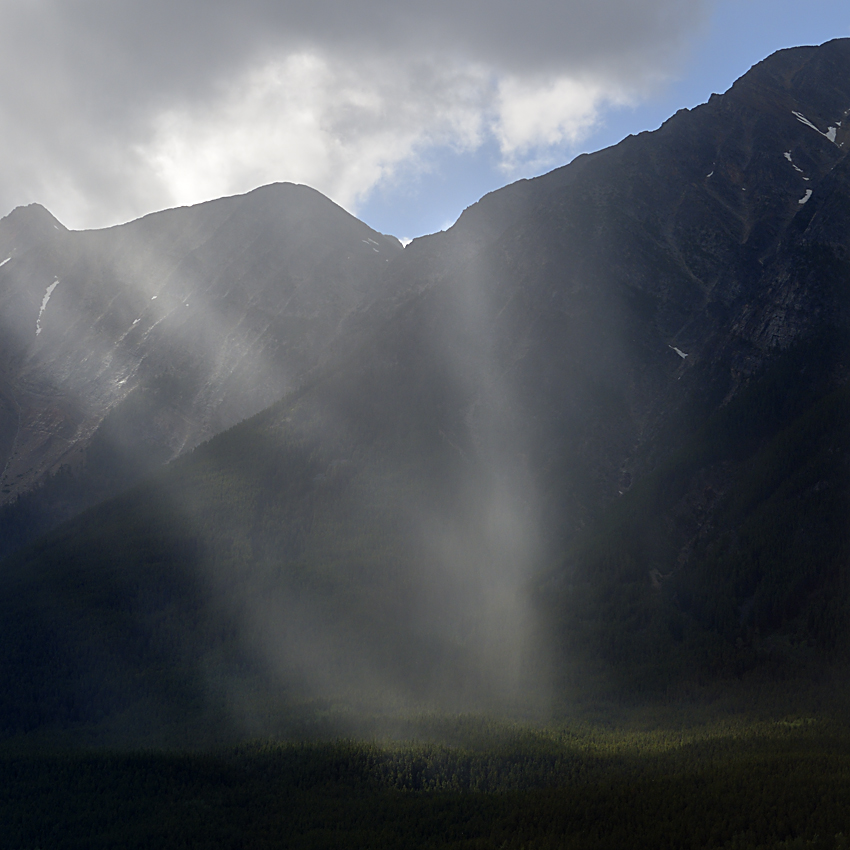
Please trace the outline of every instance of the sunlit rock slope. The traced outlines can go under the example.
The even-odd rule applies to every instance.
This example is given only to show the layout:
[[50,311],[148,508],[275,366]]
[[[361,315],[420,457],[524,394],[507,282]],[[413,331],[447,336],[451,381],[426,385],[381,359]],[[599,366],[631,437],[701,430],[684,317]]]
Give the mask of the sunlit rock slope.
[[85,465],[85,449],[96,442],[102,466],[146,467],[168,459],[264,407],[298,385],[307,371],[316,366],[352,311],[370,301],[386,262],[402,249],[396,239],[378,234],[312,189],[281,183],[240,196],[154,214],[128,224],[99,231],[70,232],[37,204],[15,210],[0,222],[0,455],[2,501],[9,501],[67,463],[73,470]]

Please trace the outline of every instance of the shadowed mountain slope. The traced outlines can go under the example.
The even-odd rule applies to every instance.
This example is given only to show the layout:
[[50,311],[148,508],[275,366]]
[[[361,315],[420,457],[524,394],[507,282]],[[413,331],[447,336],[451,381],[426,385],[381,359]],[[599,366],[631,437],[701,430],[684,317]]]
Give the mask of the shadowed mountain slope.
[[543,715],[579,694],[648,695],[736,677],[814,676],[846,663],[848,482],[848,168],[844,144],[850,136],[850,41],[776,53],[703,107],[678,113],[659,129],[484,197],[447,232],[416,240],[374,272],[374,286],[328,343],[299,391],[181,459],[140,488],[95,509],[3,563],[4,676],[27,686],[12,690],[0,714],[8,731],[87,723],[104,713],[117,730],[145,705],[197,719],[212,716],[243,731],[269,729],[296,703],[356,705],[370,710],[494,708]]

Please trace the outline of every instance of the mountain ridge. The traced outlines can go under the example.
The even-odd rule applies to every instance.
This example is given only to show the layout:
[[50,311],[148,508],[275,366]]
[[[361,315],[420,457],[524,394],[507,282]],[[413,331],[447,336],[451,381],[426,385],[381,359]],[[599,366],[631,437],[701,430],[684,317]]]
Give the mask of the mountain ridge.
[[[159,429],[152,410],[134,425],[145,432],[132,448],[141,452],[148,441],[159,459],[166,459],[268,404],[296,384],[300,375],[317,361],[326,341],[358,300],[370,297],[367,286],[385,255],[402,249],[397,240],[379,235],[312,189],[291,184],[281,184],[194,207],[170,210],[106,230],[73,232],[60,227],[43,208],[34,227],[32,208],[23,208],[0,222],[0,243],[18,242],[0,272],[4,330],[2,387],[10,435],[4,448],[4,501],[39,484],[62,464],[85,466],[85,450],[108,414],[153,384],[171,381],[183,401],[160,399],[172,409]],[[266,229],[264,255],[254,256],[245,237],[255,228]],[[238,377],[240,368],[252,372],[251,384]],[[301,329],[288,328],[297,314]]]
[[[299,389],[196,449],[118,500],[104,503],[3,563],[8,623],[29,622],[32,649],[8,626],[2,663],[10,682],[32,679],[28,707],[44,699],[46,723],[80,723],[145,702],[175,706],[230,705],[239,722],[259,730],[294,702],[509,711],[537,717],[561,710],[574,692],[599,700],[686,691],[702,683],[778,676],[805,682],[805,671],[846,664],[847,581],[850,447],[847,387],[850,188],[845,143],[850,133],[850,39],[776,53],[706,104],[544,176],[498,190],[465,211],[449,231],[415,240],[402,251],[359,229],[366,297],[349,300],[314,359],[304,358]],[[0,712],[10,730],[28,725],[27,712],[11,698]],[[150,391],[182,394],[185,378]],[[38,593],[55,590],[46,610]]]

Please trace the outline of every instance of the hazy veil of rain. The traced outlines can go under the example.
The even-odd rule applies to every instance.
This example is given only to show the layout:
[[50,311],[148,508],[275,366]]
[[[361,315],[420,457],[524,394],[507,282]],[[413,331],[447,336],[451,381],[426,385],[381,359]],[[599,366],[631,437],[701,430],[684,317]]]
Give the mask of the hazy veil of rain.
[[[10,39],[0,64],[19,85],[0,99],[5,128],[0,153],[18,165],[0,178],[0,207],[39,200],[70,226],[98,226],[160,208],[245,191],[278,179],[310,184],[350,209],[403,167],[424,169],[427,151],[442,147],[468,152],[492,141],[510,174],[581,138],[607,103],[627,103],[653,88],[702,16],[705,4],[611,0],[600,4],[546,2],[493,9],[490,3],[246,3],[155,2],[144,9],[97,0],[32,4],[13,0],[5,18]],[[510,377],[494,353],[493,328],[498,308],[485,275],[471,261],[451,287],[441,290],[447,326],[430,353],[463,401],[463,427],[443,434],[445,453],[456,453],[456,480],[464,511],[407,493],[394,508],[407,521],[406,559],[397,563],[411,592],[409,628],[418,638],[445,648],[447,662],[436,665],[430,692],[412,699],[374,646],[357,647],[312,600],[249,581],[242,587],[213,572],[203,578],[242,625],[244,642],[281,681],[300,676],[310,694],[332,698],[347,691],[346,664],[359,689],[421,708],[480,708],[521,704],[536,630],[527,591],[540,554],[536,491],[522,460],[527,425]],[[124,335],[94,334],[90,356],[101,361],[99,393],[123,395],[138,381],[124,352],[137,339],[184,311],[199,312],[191,356],[216,363],[218,373],[238,366],[249,380],[292,386],[259,351],[233,349],[230,320],[204,304],[205,280],[194,280],[189,267],[165,268],[142,240],[124,248],[132,260],[118,271],[133,309],[122,316]],[[78,321],[71,280],[58,287],[50,277],[35,332],[47,352],[53,327]],[[349,423],[331,398],[325,398],[320,431],[345,431]],[[33,31],[42,41],[37,75],[11,72],[32,50]],[[226,693],[235,713],[247,713],[248,697],[235,688]],[[58,359],[56,383],[68,382],[76,366]],[[388,472],[365,467],[360,482],[387,480]],[[174,504],[190,524],[199,504]],[[314,438],[314,433],[292,425],[296,438]],[[441,346],[445,338],[459,341],[451,350]],[[391,468],[398,459],[377,459]]]

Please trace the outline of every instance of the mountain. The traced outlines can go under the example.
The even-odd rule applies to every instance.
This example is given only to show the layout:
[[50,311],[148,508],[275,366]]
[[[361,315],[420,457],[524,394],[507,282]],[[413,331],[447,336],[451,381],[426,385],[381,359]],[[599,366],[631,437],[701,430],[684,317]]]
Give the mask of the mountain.
[[[453,227],[381,258],[364,232],[364,296],[330,324],[338,329],[300,361],[303,381],[274,405],[184,455],[141,486],[88,512],[5,561],[2,568],[2,669],[10,688],[0,711],[7,732],[89,724],[101,717],[123,734],[145,714],[164,724],[220,723],[255,732],[281,725],[295,705],[356,706],[365,711],[498,709],[543,716],[580,697],[631,699],[732,682],[821,681],[846,667],[850,493],[848,429],[848,266],[850,39],[775,53],[706,105],[679,112],[662,126],[542,176],[495,191],[465,211]],[[159,343],[150,375],[166,375],[186,347],[213,375],[192,332]],[[209,395],[185,368],[171,403],[202,412]],[[234,244],[211,255],[206,268],[239,252]],[[175,274],[172,292],[178,306],[185,304]]]
[[[42,512],[48,524],[127,485],[139,475],[261,409],[300,384],[356,310],[374,298],[382,267],[402,248],[396,240],[374,232],[315,191],[302,185],[271,185],[245,195],[155,214],[122,226],[92,232],[70,232],[38,205],[17,209],[0,222],[0,451],[2,502],[34,489],[65,466],[63,478],[30,501],[30,513]],[[77,478],[77,487],[69,487],[68,470]]]
[[5,455],[15,454],[4,474],[4,485],[14,494],[81,450],[109,412],[168,376],[179,402],[166,402],[168,425],[149,424],[149,438],[170,457],[275,400],[316,363],[343,319],[366,298],[376,270],[401,246],[393,239],[379,235],[309,188],[286,184],[266,187],[243,196],[155,214],[123,226],[92,232],[70,232],[37,205],[15,211],[0,223],[0,252],[9,255],[2,271],[6,404],[18,412]]

